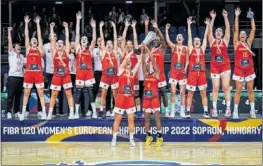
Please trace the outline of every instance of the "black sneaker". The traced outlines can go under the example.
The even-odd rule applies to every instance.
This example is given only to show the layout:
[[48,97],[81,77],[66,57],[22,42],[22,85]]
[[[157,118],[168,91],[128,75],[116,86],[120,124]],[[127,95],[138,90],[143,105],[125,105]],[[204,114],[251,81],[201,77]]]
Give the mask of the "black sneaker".
[[185,115],[185,118],[190,119],[191,118],[190,111],[187,111]]
[[210,118],[208,111],[204,111],[203,117],[206,119]]
[[100,111],[98,114],[98,118],[100,119],[104,118],[104,112]]

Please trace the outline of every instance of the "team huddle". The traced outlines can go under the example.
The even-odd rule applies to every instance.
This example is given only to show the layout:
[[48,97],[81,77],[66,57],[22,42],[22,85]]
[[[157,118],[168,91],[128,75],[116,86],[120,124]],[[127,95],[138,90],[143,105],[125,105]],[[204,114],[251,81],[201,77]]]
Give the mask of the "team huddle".
[[[191,25],[193,22],[192,17],[187,17],[188,35],[188,46],[183,45],[184,38],[182,34],[176,35],[176,44],[171,41],[169,33],[170,24],[166,24],[165,37],[160,30],[157,23],[153,20],[146,19],[145,24],[145,31],[146,39],[140,44],[137,42],[136,21],[126,22],[121,40],[117,38],[116,23],[110,22],[113,29],[113,40],[105,41],[103,31],[104,22],[99,22],[99,29],[100,35],[97,40],[98,46],[98,58],[101,62],[102,74],[100,82],[101,94],[99,115],[97,115],[95,101],[94,88],[95,80],[92,60],[96,58],[92,56],[96,43],[96,24],[95,20],[91,19],[90,24],[92,28],[92,40],[89,45],[88,36],[80,36],[80,21],[82,17],[80,11],[76,15],[76,34],[75,41],[69,41],[69,31],[67,22],[63,22],[63,26],[65,31],[65,41],[61,40],[57,40],[54,31],[55,22],[50,23],[50,51],[53,59],[54,69],[50,89],[52,90],[51,95],[48,114],[46,111],[44,97],[44,80],[42,64],[42,57],[44,53],[43,43],[41,38],[40,17],[36,17],[35,20],[37,27],[37,38],[33,38],[29,41],[28,23],[31,19],[27,16],[24,17],[25,27],[26,65],[24,75],[24,90],[23,107],[22,112],[19,116],[20,121],[24,120],[26,113],[26,107],[33,84],[36,86],[42,108],[42,120],[51,120],[54,107],[58,93],[63,88],[66,95],[69,107],[69,115],[68,119],[79,119],[79,113],[82,90],[87,92],[92,111],[92,118],[98,118],[105,111],[106,97],[110,86],[115,102],[115,106],[112,113],[114,117],[112,146],[116,146],[116,142],[122,115],[127,112],[130,141],[130,146],[135,146],[134,136],[134,116],[136,111],[140,111],[140,102],[142,102],[142,107],[145,119],[145,128],[147,132],[146,141],[145,145],[150,145],[153,140],[151,132],[150,119],[152,113],[155,119],[157,129],[156,146],[161,146],[163,141],[161,128],[160,113],[160,102],[162,101],[165,108],[165,118],[174,118],[176,113],[175,106],[176,88],[178,83],[180,88],[180,100],[181,104],[180,113],[180,118],[191,118],[190,111],[192,103],[192,99],[197,87],[199,88],[204,111],[203,118],[210,118],[210,113],[208,111],[208,102],[206,94],[207,82],[206,74],[205,53],[208,40],[211,50],[211,76],[213,87],[213,109],[211,116],[214,118],[218,116],[217,107],[217,98],[221,80],[226,102],[226,107],[225,116],[230,118],[231,114],[230,104],[231,102],[230,87],[231,71],[230,64],[230,59],[228,55],[228,47],[230,40],[230,27],[227,11],[223,10],[222,14],[224,18],[225,26],[225,33],[222,28],[217,28],[213,35],[213,25],[217,14],[213,11],[210,12],[211,20],[207,17],[204,22],[206,25],[202,43],[199,37],[192,38]],[[236,84],[236,88],[234,100],[234,105],[233,118],[238,120],[238,108],[243,82],[246,81],[250,104],[251,106],[250,114],[252,118],[256,118],[255,109],[255,101],[253,87],[255,76],[252,56],[255,54],[251,51],[251,46],[254,39],[255,31],[255,23],[252,11],[251,24],[251,32],[248,38],[245,31],[239,31],[239,16],[241,11],[238,7],[235,11],[235,19],[233,43],[235,51],[235,65],[233,77]],[[171,112],[168,108],[168,99],[166,93],[166,78],[164,68],[164,62],[167,45],[171,48],[172,52],[170,75],[169,82],[171,86]],[[141,101],[139,95],[139,74],[143,77],[144,82],[143,97]],[[73,86],[71,73],[76,73],[76,78],[74,83],[76,96],[73,100],[72,90]],[[133,30],[133,41],[126,39],[127,32],[130,25]],[[13,49],[16,53],[21,49],[19,45],[15,45]],[[150,23],[156,32],[148,31],[148,27]],[[75,59],[75,64],[70,63],[72,59]],[[153,36],[152,40],[147,40]],[[186,88],[188,92],[186,96]]]

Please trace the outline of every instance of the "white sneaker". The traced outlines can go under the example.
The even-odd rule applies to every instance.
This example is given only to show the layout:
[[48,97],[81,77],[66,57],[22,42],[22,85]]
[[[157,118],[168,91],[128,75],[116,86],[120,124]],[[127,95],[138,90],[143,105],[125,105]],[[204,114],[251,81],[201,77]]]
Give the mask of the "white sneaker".
[[22,113],[17,116],[19,116],[19,120],[22,121],[24,121],[24,114]]
[[239,119],[238,112],[239,111],[233,111],[233,119]]
[[[52,120],[53,117],[51,112],[49,112],[47,118],[46,116],[46,120]],[[43,117],[42,115],[43,119],[45,115],[44,116],[45,112],[44,114],[42,112]],[[43,120],[42,117],[41,119]]]
[[111,117],[115,117],[115,112],[113,111],[112,110]]
[[191,118],[190,111],[188,112],[186,112],[185,118]]
[[92,119],[97,119],[98,118],[97,113],[98,112],[93,112],[92,117]]
[[70,114],[68,118],[69,119],[74,119],[74,117],[75,119],[74,114]]
[[229,108],[227,108],[225,112],[225,117],[230,117],[231,115],[231,109]]
[[131,147],[135,147],[136,145],[134,139],[133,139],[131,140],[130,141],[130,145]]
[[218,116],[217,110],[213,109],[212,108],[211,115],[213,118],[217,118]]
[[207,111],[203,113],[203,117],[206,119],[210,118],[208,111]]
[[29,112],[26,112],[24,116],[25,119],[28,118]]
[[256,115],[255,110],[251,110],[250,112],[251,118],[255,119],[256,117],[257,119]]
[[116,147],[116,143],[117,143],[116,139],[113,138],[111,142],[111,146]]
[[75,119],[79,119],[79,113],[75,113],[74,118]]
[[106,117],[110,117],[111,116],[111,112],[109,111],[107,111],[106,116]]
[[165,112],[165,118],[169,118],[170,117],[169,112]]
[[172,118],[175,118],[175,112],[171,112],[170,116],[168,117]]
[[15,118],[19,118],[19,112],[15,114]]
[[38,112],[37,115],[40,120],[41,118],[43,113],[42,112]]
[[87,117],[90,117],[92,113],[92,111],[88,110],[88,112],[86,114]]
[[180,116],[181,118],[185,118],[185,112],[184,111],[180,111]]
[[7,119],[12,119],[12,115],[9,111],[7,114]]

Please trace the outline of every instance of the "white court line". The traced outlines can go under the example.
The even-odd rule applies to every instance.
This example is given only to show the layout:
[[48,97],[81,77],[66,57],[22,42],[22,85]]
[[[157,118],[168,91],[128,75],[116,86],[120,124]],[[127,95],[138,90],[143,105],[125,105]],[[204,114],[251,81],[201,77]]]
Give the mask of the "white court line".
[[140,160],[143,160],[143,151],[142,142],[140,142]]

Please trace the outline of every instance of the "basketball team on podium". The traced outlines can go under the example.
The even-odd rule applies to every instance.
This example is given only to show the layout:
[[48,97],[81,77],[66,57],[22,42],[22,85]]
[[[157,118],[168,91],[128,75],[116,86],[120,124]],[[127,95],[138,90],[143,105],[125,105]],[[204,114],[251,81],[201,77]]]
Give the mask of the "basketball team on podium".
[[[24,16],[25,26],[25,39],[26,57],[20,54],[21,48],[17,43],[13,45],[11,37],[11,27],[8,28],[9,67],[9,77],[24,77],[23,85],[24,89],[23,105],[22,112],[16,114],[22,122],[27,115],[26,108],[33,84],[35,84],[42,108],[42,120],[51,120],[54,106],[58,93],[63,88],[67,98],[69,109],[69,119],[78,119],[82,92],[86,101],[90,103],[92,111],[87,113],[94,119],[104,116],[107,92],[110,86],[115,102],[115,106],[111,114],[114,118],[112,146],[116,146],[116,139],[122,115],[127,113],[130,136],[130,146],[136,145],[133,139],[134,127],[134,116],[136,111],[145,118],[145,126],[147,133],[146,143],[150,144],[152,140],[150,129],[150,115],[154,114],[157,130],[157,146],[162,144],[160,113],[160,102],[163,101],[166,118],[175,118],[175,106],[176,88],[179,83],[180,105],[180,118],[191,118],[190,109],[194,92],[199,88],[204,111],[203,118],[218,117],[217,106],[218,93],[221,80],[226,102],[225,117],[231,117],[230,105],[231,101],[230,86],[231,73],[230,60],[228,53],[228,47],[230,40],[230,27],[227,11],[223,9],[222,13],[225,24],[225,31],[219,27],[213,33],[213,26],[216,16],[215,10],[210,12],[211,19],[206,18],[204,22],[206,26],[202,43],[200,38],[196,37],[192,38],[191,25],[194,22],[191,17],[187,17],[188,45],[183,45],[184,38],[183,34],[177,34],[176,41],[171,41],[169,33],[170,23],[165,26],[165,38],[154,20],[145,19],[145,38],[142,43],[138,44],[135,20],[131,22],[126,21],[122,37],[118,38],[115,23],[111,22],[113,30],[113,40],[105,41],[103,31],[104,22],[99,23],[100,36],[97,40],[95,20],[91,19],[90,24],[92,28],[92,41],[88,42],[88,36],[80,36],[80,21],[82,17],[80,11],[76,15],[76,34],[75,41],[70,41],[68,23],[63,22],[65,33],[65,41],[57,40],[54,30],[55,23],[50,23],[50,44],[44,47],[41,36],[40,17],[33,19],[37,26],[37,38],[29,38],[28,24],[30,20],[29,16]],[[234,119],[238,119],[238,108],[243,82],[246,82],[251,109],[250,112],[251,118],[256,118],[253,86],[255,75],[252,55],[256,55],[250,50],[256,30],[253,11],[249,10],[248,15],[251,20],[251,31],[249,35],[244,31],[239,29],[239,16],[241,11],[238,7],[235,11],[235,18],[233,42],[235,53],[235,61],[233,79],[236,85],[234,101],[234,110],[232,114]],[[44,93],[44,81],[42,59],[44,55],[53,60],[53,77],[50,85],[51,93],[49,111],[46,113]],[[207,85],[205,55],[208,40],[211,51],[210,69],[213,88],[212,94],[213,108],[209,114],[206,92]],[[171,86],[171,111],[169,111],[166,90],[167,83],[164,68],[164,62],[167,45],[171,48],[172,54],[169,82]],[[102,71],[100,82],[101,93],[100,102],[100,110],[97,114],[95,101],[98,90],[94,88],[95,81],[93,67]],[[141,76],[144,81],[143,96],[141,101],[139,92],[139,82]],[[133,30],[133,41],[125,39],[130,25]],[[147,30],[150,23],[156,32]],[[72,92],[74,83],[74,98]],[[141,114],[141,102],[143,114]],[[97,42],[98,47],[94,48]],[[188,91],[186,98],[186,88]]]

